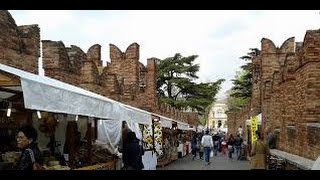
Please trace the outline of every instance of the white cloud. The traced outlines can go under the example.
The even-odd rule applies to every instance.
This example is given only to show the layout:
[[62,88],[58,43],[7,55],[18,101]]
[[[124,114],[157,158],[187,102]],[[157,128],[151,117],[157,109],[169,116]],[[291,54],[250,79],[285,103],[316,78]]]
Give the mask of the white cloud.
[[200,56],[197,59],[197,63],[200,63],[200,71],[198,75],[202,81],[212,81],[222,78],[228,80],[223,85],[222,91],[218,96],[222,96],[225,90],[231,88],[231,84],[230,80],[245,62],[238,57],[246,54],[250,48],[256,47],[260,48],[260,42],[263,37],[271,39],[276,46],[280,46],[287,39],[293,36],[296,37],[296,41],[303,41],[306,30],[320,28],[320,18],[319,11],[10,11],[18,25],[29,24],[40,24],[42,39],[57,40],[62,40],[66,46],[75,45],[81,47],[85,53],[90,46],[97,43],[102,45],[102,60],[109,60],[109,43],[114,44],[124,51],[131,43],[136,42],[140,45],[140,62],[146,63],[147,58],[153,57],[157,57],[161,59],[171,56],[178,52],[185,56],[196,54]]
[[[28,11],[22,10],[24,11],[18,10],[13,10],[9,12],[13,15],[13,17],[18,25],[31,24],[40,24],[42,29],[43,28],[59,28],[59,27],[67,25],[69,23],[71,23],[74,17],[72,16],[73,12],[74,11],[58,10],[44,10]],[[16,13],[19,18],[14,17]]]

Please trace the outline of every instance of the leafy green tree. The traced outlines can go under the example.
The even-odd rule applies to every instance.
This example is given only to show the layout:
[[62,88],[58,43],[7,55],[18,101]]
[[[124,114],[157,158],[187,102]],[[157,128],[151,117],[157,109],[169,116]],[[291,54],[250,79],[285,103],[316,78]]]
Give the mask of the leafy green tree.
[[251,97],[252,91],[252,76],[253,68],[252,59],[256,56],[260,54],[260,50],[256,48],[249,48],[250,52],[246,53],[248,54],[239,58],[242,59],[246,61],[250,61],[245,64],[245,65],[241,66],[241,71],[236,73],[235,79],[231,80],[233,81],[233,86],[229,92],[228,91],[229,96],[228,101],[228,107],[229,111],[234,110],[240,109],[245,106],[248,102],[249,98]]
[[199,124],[204,125],[202,126],[206,126],[208,123],[209,114],[212,107],[214,103],[212,103],[205,108],[205,112],[200,116],[199,117]]
[[216,82],[200,83],[194,82],[199,78],[196,74],[199,70],[199,64],[194,64],[194,60],[199,56],[193,55],[186,57],[184,57],[177,52],[173,57],[169,57],[163,60],[157,59],[157,92],[159,96],[161,102],[164,102],[172,106],[182,110],[190,110],[198,112],[201,115],[205,113],[205,109],[215,100],[215,96],[218,92],[221,84],[225,79],[220,79]]

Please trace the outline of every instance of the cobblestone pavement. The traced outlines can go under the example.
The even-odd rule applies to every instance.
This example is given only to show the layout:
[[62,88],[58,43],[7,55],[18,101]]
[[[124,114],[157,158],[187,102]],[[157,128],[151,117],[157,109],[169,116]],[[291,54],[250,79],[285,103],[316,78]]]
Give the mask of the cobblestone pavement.
[[192,156],[191,154],[177,160],[173,162],[162,168],[157,168],[157,170],[249,170],[249,161],[242,161],[234,159],[230,159],[226,156],[221,155],[223,154],[218,153],[218,156],[214,156],[214,157],[209,159],[211,163],[210,165],[206,165],[204,161],[199,159],[192,160]]

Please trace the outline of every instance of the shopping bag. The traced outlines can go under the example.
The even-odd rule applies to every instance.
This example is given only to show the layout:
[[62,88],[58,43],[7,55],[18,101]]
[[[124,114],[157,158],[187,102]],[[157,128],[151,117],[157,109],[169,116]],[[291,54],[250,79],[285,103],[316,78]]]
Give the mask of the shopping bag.
[[210,151],[210,157],[213,157],[214,154],[213,151]]

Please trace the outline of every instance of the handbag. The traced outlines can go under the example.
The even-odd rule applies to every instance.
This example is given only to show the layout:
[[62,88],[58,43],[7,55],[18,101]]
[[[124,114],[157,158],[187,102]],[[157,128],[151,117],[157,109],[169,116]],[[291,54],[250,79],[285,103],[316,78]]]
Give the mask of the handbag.
[[41,165],[35,161],[34,153],[33,153],[32,149],[28,148],[29,149],[25,149],[29,152],[33,166],[33,170],[45,170],[45,168]]

